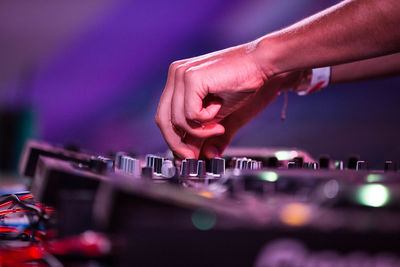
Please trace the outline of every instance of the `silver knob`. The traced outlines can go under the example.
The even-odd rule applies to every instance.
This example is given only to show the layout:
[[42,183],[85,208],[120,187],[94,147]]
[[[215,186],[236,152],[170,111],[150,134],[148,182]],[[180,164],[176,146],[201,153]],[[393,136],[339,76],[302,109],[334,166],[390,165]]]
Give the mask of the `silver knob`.
[[168,178],[172,178],[176,173],[176,168],[171,160],[164,160],[162,164],[161,172],[163,177]]
[[133,158],[129,156],[121,156],[120,163],[120,170],[121,170],[125,173],[131,175],[138,176],[141,174],[140,161],[137,159]]

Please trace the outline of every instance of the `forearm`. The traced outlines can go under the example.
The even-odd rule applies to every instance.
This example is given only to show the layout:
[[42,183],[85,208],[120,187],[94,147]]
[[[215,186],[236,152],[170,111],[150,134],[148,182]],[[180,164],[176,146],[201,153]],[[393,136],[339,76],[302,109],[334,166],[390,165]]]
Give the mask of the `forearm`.
[[330,83],[334,84],[364,80],[383,77],[400,74],[400,52],[395,54],[389,55],[350,63],[333,66],[331,70],[331,78]]
[[255,47],[254,53],[257,60],[267,76],[271,76],[288,71],[333,65],[375,57],[400,51],[400,1],[396,0],[347,0],[282,30],[270,34],[249,45]]

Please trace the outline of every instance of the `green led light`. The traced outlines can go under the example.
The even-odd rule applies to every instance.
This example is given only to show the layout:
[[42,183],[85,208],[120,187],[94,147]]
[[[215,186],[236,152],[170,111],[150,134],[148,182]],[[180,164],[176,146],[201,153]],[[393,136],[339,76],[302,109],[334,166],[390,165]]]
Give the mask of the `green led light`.
[[367,182],[373,183],[374,182],[378,182],[382,180],[382,176],[378,174],[368,174],[366,178]]
[[387,204],[390,199],[390,193],[388,189],[384,186],[379,184],[367,184],[369,185],[364,185],[360,187],[357,191],[357,199],[359,203],[366,206],[375,207],[381,207]]
[[291,155],[290,151],[279,151],[275,152],[275,157],[279,160],[287,160],[291,159]]
[[276,172],[270,171],[266,171],[268,172],[263,172],[261,175],[261,179],[266,180],[264,181],[274,182],[278,180],[278,174]]
[[274,153],[275,157],[279,160],[289,160],[298,156],[298,155],[297,151],[285,151],[281,150],[283,151],[278,151]]
[[192,213],[191,218],[193,225],[198,229],[204,231],[212,229],[215,226],[216,222],[216,214],[210,211],[206,210],[199,209],[197,210],[196,210]]

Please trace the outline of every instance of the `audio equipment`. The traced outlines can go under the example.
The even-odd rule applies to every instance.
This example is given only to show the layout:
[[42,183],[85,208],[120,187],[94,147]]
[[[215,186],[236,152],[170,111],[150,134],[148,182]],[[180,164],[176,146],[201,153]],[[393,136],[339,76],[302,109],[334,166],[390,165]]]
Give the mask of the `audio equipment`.
[[[7,267],[4,255],[19,255],[13,258],[16,263],[26,264],[41,260],[51,266],[51,261],[66,265],[90,266],[95,262],[100,266],[284,266],[400,266],[400,174],[395,161],[384,161],[381,170],[369,170],[367,162],[353,155],[345,162],[323,155],[316,159],[306,152],[295,148],[229,148],[222,158],[202,159],[184,159],[178,167],[169,153],[152,154],[136,157],[122,151],[109,155],[99,155],[85,151],[78,151],[31,140],[26,144],[20,163],[20,174],[29,178],[28,192],[3,196],[0,206],[6,212],[2,215],[0,243],[19,242],[18,248],[0,249],[0,262]],[[43,251],[34,258],[28,250]],[[20,225],[16,226],[16,214],[20,215]]]

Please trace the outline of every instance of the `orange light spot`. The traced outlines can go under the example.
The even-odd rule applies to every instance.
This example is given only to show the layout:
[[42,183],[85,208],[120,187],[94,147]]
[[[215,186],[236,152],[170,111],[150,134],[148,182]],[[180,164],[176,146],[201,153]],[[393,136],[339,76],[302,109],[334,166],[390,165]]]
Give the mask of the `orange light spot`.
[[201,197],[202,196],[206,198],[214,198],[214,196],[211,192],[205,191],[201,191],[198,193]]
[[291,203],[293,204],[288,204],[282,208],[280,215],[281,221],[288,225],[293,226],[300,226],[304,225],[309,222],[311,215],[311,211],[309,207],[303,204],[299,203]]

